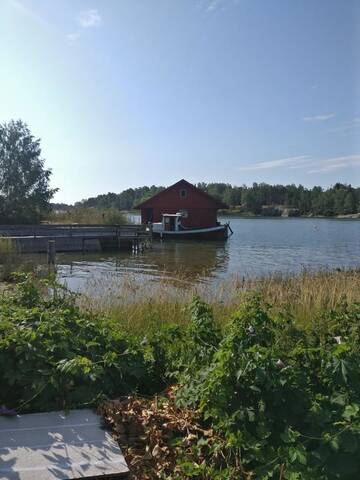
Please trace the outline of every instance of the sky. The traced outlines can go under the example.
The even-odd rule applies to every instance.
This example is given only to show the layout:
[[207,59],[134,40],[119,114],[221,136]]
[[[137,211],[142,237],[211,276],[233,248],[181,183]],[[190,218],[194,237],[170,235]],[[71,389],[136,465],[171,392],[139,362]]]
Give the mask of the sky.
[[0,0],[0,123],[19,118],[25,121],[34,135],[40,138],[46,167],[52,169],[52,186],[59,188],[55,201],[69,203],[102,193],[119,192],[127,188],[148,185],[169,185],[182,178],[195,182],[226,182],[237,185],[259,182],[329,186],[338,181],[360,186],[360,2],[356,0],[27,0]]

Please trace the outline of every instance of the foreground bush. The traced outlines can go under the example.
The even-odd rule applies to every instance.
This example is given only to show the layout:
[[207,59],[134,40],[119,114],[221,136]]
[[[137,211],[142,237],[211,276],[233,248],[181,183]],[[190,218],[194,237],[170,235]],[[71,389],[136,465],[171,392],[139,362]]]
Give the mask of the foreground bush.
[[110,396],[125,393],[139,389],[151,392],[155,384],[151,374],[152,363],[146,359],[138,345],[103,319],[89,315],[79,310],[71,296],[58,290],[53,290],[50,298],[44,297],[37,286],[30,279],[20,283],[12,294],[3,294],[0,301],[0,404],[23,411],[36,411],[75,407],[94,403],[96,399],[105,394]]
[[[179,414],[196,411],[196,424],[184,429],[203,429],[203,435],[195,433],[177,438],[179,428],[173,432],[173,440],[167,442],[170,426],[165,422],[161,427],[162,449],[176,448],[176,452],[165,453],[177,459],[166,467],[166,479],[230,479],[349,480],[358,478],[360,470],[360,305],[344,303],[335,310],[322,311],[309,320],[306,329],[301,329],[289,314],[284,314],[264,303],[258,295],[249,296],[220,332],[216,325],[211,308],[196,297],[187,311],[190,320],[183,326],[168,325],[143,334],[140,329],[131,336],[125,335],[119,323],[82,311],[68,293],[48,285],[40,288],[27,278],[19,283],[13,293],[0,296],[0,404],[23,411],[34,411],[76,407],[101,403],[105,396],[112,398],[131,393],[159,394],[166,385],[175,384],[176,402]],[[141,411],[151,404],[157,418],[158,396],[153,403],[141,402]],[[145,478],[161,478],[154,472]]]
[[204,362],[200,363],[199,348],[208,353],[213,348],[201,339],[194,348],[197,364],[184,369],[183,375],[188,381],[179,388],[178,397],[181,404],[198,406],[202,412],[205,420],[227,439],[229,450],[239,457],[239,462],[257,478],[315,479],[356,479],[360,472],[360,358],[359,351],[360,329],[360,305],[354,305],[351,309],[345,306],[342,312],[330,312],[319,318],[316,327],[306,333],[295,328],[292,320],[281,316],[272,317],[269,307],[262,305],[259,298],[251,297],[233,317],[223,339],[211,357],[204,355]]

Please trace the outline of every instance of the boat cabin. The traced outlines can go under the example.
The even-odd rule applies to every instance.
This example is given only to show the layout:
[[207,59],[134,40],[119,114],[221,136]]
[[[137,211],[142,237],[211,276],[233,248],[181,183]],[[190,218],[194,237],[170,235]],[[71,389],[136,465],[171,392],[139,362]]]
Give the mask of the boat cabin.
[[181,221],[182,217],[182,213],[170,214],[165,213],[162,217],[162,221],[161,222],[157,222],[152,224],[153,228],[153,232],[164,232],[168,231],[177,232],[183,229]]

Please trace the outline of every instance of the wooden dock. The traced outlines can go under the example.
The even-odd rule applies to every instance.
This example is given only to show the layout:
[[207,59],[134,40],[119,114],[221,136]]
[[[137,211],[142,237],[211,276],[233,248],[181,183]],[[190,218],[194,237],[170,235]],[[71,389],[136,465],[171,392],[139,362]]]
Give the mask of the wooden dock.
[[0,237],[6,237],[11,241],[15,249],[21,253],[43,253],[48,251],[49,241],[55,241],[55,248],[57,252],[98,251],[108,249],[128,249],[138,251],[150,246],[152,235],[151,228],[144,225],[97,225],[63,224],[42,224],[40,225],[0,225]]

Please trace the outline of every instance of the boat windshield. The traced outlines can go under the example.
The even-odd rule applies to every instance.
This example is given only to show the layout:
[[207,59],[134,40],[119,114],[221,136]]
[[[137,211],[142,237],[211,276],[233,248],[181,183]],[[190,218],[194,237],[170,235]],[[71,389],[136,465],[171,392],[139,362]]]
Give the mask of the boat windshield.
[[176,231],[180,230],[181,226],[181,216],[183,215],[176,213],[178,214],[163,214],[163,230],[166,231]]

